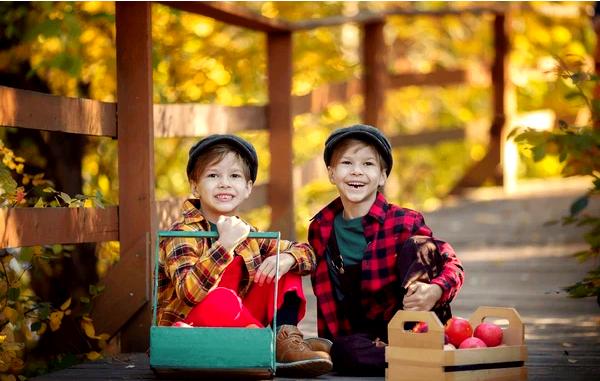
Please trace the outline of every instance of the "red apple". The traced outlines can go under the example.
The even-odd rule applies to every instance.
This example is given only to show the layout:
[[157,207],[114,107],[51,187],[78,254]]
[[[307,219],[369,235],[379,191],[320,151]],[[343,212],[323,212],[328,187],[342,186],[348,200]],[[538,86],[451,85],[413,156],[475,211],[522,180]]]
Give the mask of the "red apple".
[[478,338],[482,340],[489,347],[494,347],[500,345],[502,342],[503,334],[502,330],[498,325],[491,323],[483,322],[476,327],[473,336]]
[[449,344],[449,338],[447,334],[445,332],[444,334],[444,344]]
[[484,348],[488,346],[480,339],[475,337],[469,337],[462,342],[458,348],[460,349],[479,348]]
[[450,343],[457,347],[467,338],[472,337],[472,328],[468,320],[459,317],[455,317],[448,320],[445,327],[445,332],[448,336],[449,343]]
[[428,324],[424,322],[417,322],[417,324],[412,328],[412,332],[417,333],[424,333],[428,332]]

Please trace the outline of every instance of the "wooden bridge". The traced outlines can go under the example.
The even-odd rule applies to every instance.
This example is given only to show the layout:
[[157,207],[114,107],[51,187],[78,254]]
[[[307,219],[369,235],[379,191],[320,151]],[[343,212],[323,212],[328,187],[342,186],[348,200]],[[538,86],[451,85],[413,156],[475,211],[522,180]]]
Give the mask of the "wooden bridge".
[[[263,17],[231,4],[196,2],[164,2],[168,6],[211,17],[227,23],[265,33],[267,38],[267,69],[269,105],[236,108],[211,105],[152,105],[151,28],[151,2],[128,3],[116,2],[117,103],[54,96],[0,86],[0,126],[114,138],[118,140],[119,172],[119,205],[103,209],[89,208],[0,209],[0,248],[66,243],[120,241],[120,260],[102,281],[107,287],[97,300],[93,313],[97,331],[121,336],[121,351],[134,353],[147,349],[150,317],[150,249],[154,233],[161,222],[169,217],[176,202],[169,200],[156,201],[154,194],[153,144],[156,137],[196,137],[215,132],[236,132],[249,129],[265,129],[269,131],[270,155],[279,159],[269,169],[269,183],[256,186],[251,206],[270,205],[272,212],[271,229],[280,230],[285,237],[294,237],[294,190],[322,173],[320,157],[300,168],[293,166],[292,120],[295,115],[323,110],[330,102],[347,100],[354,94],[364,94],[363,122],[379,126],[385,126],[384,102],[387,90],[404,86],[441,86],[460,83],[467,85],[477,82],[489,85],[492,102],[489,133],[490,139],[487,154],[468,171],[456,187],[478,186],[489,179],[501,185],[500,152],[506,125],[513,111],[507,101],[508,88],[507,73],[509,44],[505,6],[426,12],[392,9],[382,13],[297,22],[286,22]],[[441,70],[426,74],[409,73],[400,75],[388,73],[383,28],[390,18],[405,15],[424,17],[459,16],[466,13],[491,15],[495,54],[490,67],[476,70]],[[357,23],[363,30],[363,77],[339,84],[331,84],[300,97],[292,96],[292,37],[295,32],[344,24]],[[143,356],[132,355],[133,363],[121,359],[106,363],[87,364],[75,369],[90,369],[72,378],[113,378],[114,366],[123,368],[114,377],[146,378],[151,377]],[[395,148],[403,145],[430,144],[449,139],[465,139],[463,127],[407,136],[390,136]],[[469,283],[462,297],[469,301],[461,312],[468,314],[480,298],[488,299],[488,295],[469,294]],[[474,268],[488,269],[486,263],[467,257],[463,259],[472,262]],[[499,303],[517,296],[509,293],[496,296]],[[479,281],[496,279],[492,270]],[[68,378],[70,373],[61,373],[61,378]],[[435,228],[437,217],[430,221]],[[577,311],[569,304],[569,311]]]

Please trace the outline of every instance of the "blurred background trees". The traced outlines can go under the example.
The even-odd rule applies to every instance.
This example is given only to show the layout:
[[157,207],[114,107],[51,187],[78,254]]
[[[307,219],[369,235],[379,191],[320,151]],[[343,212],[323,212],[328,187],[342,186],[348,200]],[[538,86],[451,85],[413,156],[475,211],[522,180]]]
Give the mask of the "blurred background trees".
[[[1,2],[0,7],[0,85],[65,96],[90,98],[110,102],[116,99],[114,3],[108,2]],[[154,103],[208,103],[232,106],[267,103],[265,35],[155,4],[152,11]],[[468,139],[429,146],[396,149],[394,175],[399,181],[387,189],[389,200],[403,206],[429,210],[437,207],[472,162],[484,156],[491,119],[491,90],[483,86],[408,87],[390,92],[387,100],[388,124],[381,127],[390,134],[419,132],[464,126]],[[593,68],[592,55],[596,40],[590,21],[593,10],[592,2],[537,2],[512,5],[510,21],[511,55],[510,76],[515,89],[517,113],[549,109],[557,118],[572,121],[585,116],[582,106],[563,101],[574,85],[557,74],[557,57],[578,56],[583,65]],[[25,174],[44,175],[59,192],[95,196],[98,190],[108,203],[117,203],[118,186],[116,142],[107,138],[86,138],[74,135],[1,128],[0,140],[23,161]],[[415,72],[426,73],[438,68],[451,69],[474,65],[491,65],[493,55],[490,16],[464,14],[440,17],[414,16],[393,16],[384,32],[389,51],[389,71],[398,73]],[[359,27],[350,24],[294,33],[294,58],[293,95],[303,95],[323,85],[361,77]],[[75,292],[78,297],[89,298],[89,280],[100,278],[112,261],[118,260],[118,247],[109,243],[100,250],[92,245],[78,245],[45,273],[41,285],[54,284],[51,288],[38,287],[37,292],[58,308]],[[243,2],[239,4],[265,16],[295,21],[398,7],[427,10],[449,7],[462,8],[487,3],[403,2]],[[359,122],[363,99],[358,95],[348,102],[331,104],[323,112],[295,116],[294,161],[297,166],[322,153],[322,144],[332,129]],[[185,170],[187,151],[195,139],[163,138],[155,142],[156,198],[188,195],[189,191]],[[305,239],[309,218],[336,195],[333,187],[323,178],[296,190],[296,225],[299,240]],[[534,162],[531,151],[521,148],[518,172],[521,178],[559,176],[564,165],[555,154]],[[268,182],[269,151],[266,131],[242,133],[258,148],[260,160],[258,183]],[[261,229],[269,227],[269,211],[267,207],[247,213],[246,217]],[[72,275],[81,274],[74,283]]]

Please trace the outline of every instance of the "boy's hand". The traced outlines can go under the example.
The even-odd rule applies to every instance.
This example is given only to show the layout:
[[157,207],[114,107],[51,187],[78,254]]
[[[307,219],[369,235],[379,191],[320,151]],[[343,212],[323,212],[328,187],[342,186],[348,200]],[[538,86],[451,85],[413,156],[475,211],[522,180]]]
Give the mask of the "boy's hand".
[[[267,284],[271,283],[274,279],[276,272],[276,256],[267,257],[259,267],[254,278],[254,282],[259,284],[261,286],[266,282]],[[285,253],[280,253],[279,270],[279,276],[280,278],[285,274],[293,267],[296,262],[295,258],[291,254]]]
[[435,284],[429,284],[421,282],[414,282],[409,285],[407,292],[403,300],[404,310],[423,311],[430,311],[435,305],[442,295],[442,288]]
[[216,224],[219,235],[219,241],[224,248],[229,252],[233,251],[237,246],[239,244],[246,239],[250,231],[250,226],[243,222],[237,217],[220,216]]

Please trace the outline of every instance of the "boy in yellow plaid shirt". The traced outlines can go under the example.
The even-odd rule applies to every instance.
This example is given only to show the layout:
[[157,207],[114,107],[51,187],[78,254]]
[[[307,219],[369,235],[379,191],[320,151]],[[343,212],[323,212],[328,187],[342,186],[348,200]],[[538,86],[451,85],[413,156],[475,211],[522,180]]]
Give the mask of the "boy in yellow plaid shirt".
[[[248,233],[255,229],[237,216],[236,212],[241,203],[249,197],[257,175],[258,161],[254,147],[247,141],[234,135],[221,135],[215,134],[200,140],[189,151],[187,173],[194,198],[185,201],[182,210],[183,219],[172,225],[171,230],[184,231],[218,231],[219,239],[172,237],[160,241],[160,257],[158,287],[158,325],[230,327],[263,327],[272,324],[276,267],[276,241],[264,239],[247,239]],[[277,339],[276,354],[278,375],[298,377],[313,377],[329,372],[332,366],[329,354],[330,341],[322,339],[305,339],[296,326],[305,314],[306,301],[302,288],[301,276],[309,273],[315,269],[315,254],[308,244],[280,240],[279,290],[277,304]]]

